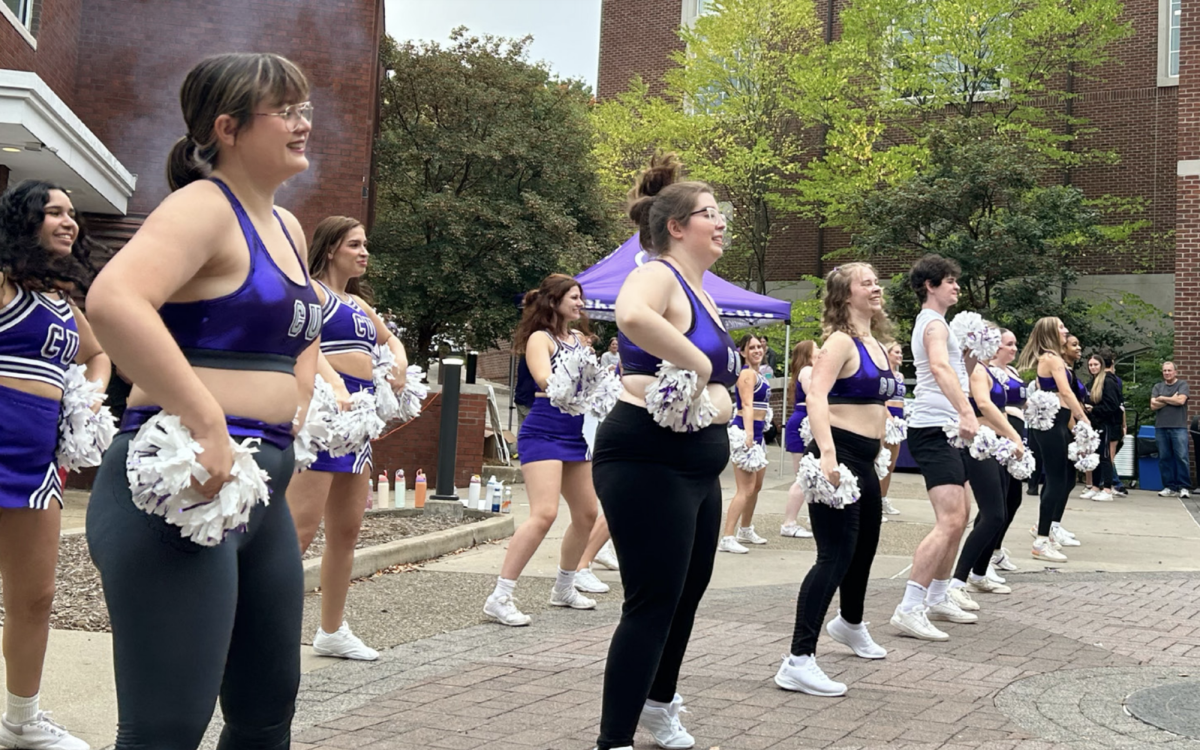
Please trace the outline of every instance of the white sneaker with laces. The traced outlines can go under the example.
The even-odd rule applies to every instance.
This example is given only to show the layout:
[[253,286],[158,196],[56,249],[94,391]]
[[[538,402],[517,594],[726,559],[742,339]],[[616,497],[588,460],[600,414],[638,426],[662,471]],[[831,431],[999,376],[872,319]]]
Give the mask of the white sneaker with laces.
[[1190,498],[1190,492],[1188,488],[1181,488],[1179,492],[1179,497],[1184,498]]
[[668,707],[654,707],[644,704],[639,721],[640,725],[650,733],[658,747],[670,750],[692,748],[695,744],[695,740],[682,725],[678,715],[687,711],[683,706],[681,697],[677,692]]
[[610,586],[597,578],[589,567],[577,571],[574,580],[574,586],[576,590],[585,593],[606,593],[610,591]]
[[515,627],[528,625],[531,621],[530,617],[520,611],[517,607],[515,598],[508,595],[502,595],[498,597],[494,594],[488,597],[483,611],[485,615],[505,625]]
[[1000,576],[993,565],[990,562],[985,573],[985,577],[997,584],[1006,584],[1006,579]]
[[1091,499],[1096,494],[1098,490],[1088,487],[1084,492],[1080,493],[1080,497],[1084,499]]
[[824,697],[836,697],[845,695],[847,688],[845,684],[830,679],[817,664],[814,656],[793,657],[786,654],[775,678],[776,685],[784,689]]
[[1091,500],[1098,502],[1113,502],[1113,494],[1107,490],[1103,490],[1092,496]]
[[749,550],[744,546],[738,542],[737,538],[733,536],[723,536],[718,543],[717,551],[738,554],[747,554]]
[[965,587],[951,587],[947,593],[948,597],[962,610],[967,612],[980,611],[980,605],[974,601]]
[[1005,585],[997,583],[987,577],[976,578],[975,576],[971,576],[968,581],[968,586],[976,592],[998,594],[1011,594],[1011,588]]
[[869,659],[881,659],[887,656],[887,651],[872,640],[867,627],[870,623],[864,622],[857,628],[852,627],[842,617],[839,610],[838,616],[826,624],[826,631],[832,640],[848,647],[859,657]]
[[891,504],[889,498],[885,497],[881,497],[882,511],[883,515],[897,515],[901,512]]
[[63,726],[49,719],[49,712],[39,711],[33,721],[22,724],[14,724],[4,719],[0,719],[0,747],[27,750],[90,750],[88,743],[71,735]]
[[619,571],[619,565],[611,539],[600,548],[600,549],[593,558],[593,562],[607,569],[615,571]]
[[962,610],[950,597],[934,605],[927,605],[927,615],[928,619],[964,624],[976,623],[979,615]]
[[991,562],[994,567],[998,569],[1011,572],[1019,570],[1018,566],[1012,561],[1006,548],[1001,548],[998,552],[994,553]]
[[799,538],[812,538],[812,533],[798,523],[796,524],[785,524],[780,526],[780,535],[784,537]]
[[949,635],[932,625],[927,616],[928,608],[923,605],[918,605],[909,611],[903,611],[898,605],[891,619],[890,623],[904,634],[920,639],[935,641],[949,641]]
[[335,633],[328,633],[319,628],[313,640],[313,648],[316,654],[321,655],[356,660],[372,661],[378,659],[379,655],[378,651],[365,645],[359,638],[352,633],[347,623],[343,622]]
[[1059,527],[1052,527],[1051,532],[1051,538],[1058,544],[1064,547],[1076,547],[1081,546],[1081,542],[1060,525]]
[[561,607],[565,607],[573,609],[594,609],[596,606],[596,601],[584,596],[573,587],[565,590],[561,590],[556,586],[552,588],[552,593],[549,602],[551,606]]
[[1051,562],[1068,562],[1068,557],[1055,549],[1051,540],[1047,538],[1036,539],[1033,544],[1031,554],[1033,558]]
[[753,525],[746,527],[739,527],[736,536],[736,540],[740,543],[747,544],[763,545],[767,544],[767,540],[756,533]]
[[1175,492],[1169,488],[1164,488],[1158,492],[1158,497],[1172,497],[1177,496]]

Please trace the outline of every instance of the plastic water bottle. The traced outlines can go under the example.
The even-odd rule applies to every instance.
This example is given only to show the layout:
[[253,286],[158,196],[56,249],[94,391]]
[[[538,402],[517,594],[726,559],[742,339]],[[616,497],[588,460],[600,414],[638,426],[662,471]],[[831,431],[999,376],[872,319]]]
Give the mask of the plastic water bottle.
[[470,480],[467,498],[462,501],[465,508],[469,508],[478,504],[481,492],[481,477],[473,474]]
[[511,487],[505,487],[501,504],[500,509],[502,513],[511,513],[512,497],[512,492]]
[[395,472],[394,493],[395,491],[395,502],[394,506],[397,508],[406,508],[406,481],[403,469],[400,469]]
[[422,469],[418,469],[416,475],[414,482],[415,495],[414,508],[423,508],[425,503],[427,488],[426,478]]
[[494,513],[499,513],[501,509],[502,498],[504,489],[503,482],[500,482],[497,486],[495,491],[491,499],[491,511]]
[[487,511],[490,506],[491,497],[496,491],[498,481],[493,474],[489,480],[487,486],[487,495],[479,497],[476,506],[477,510],[483,511]]
[[387,509],[390,505],[390,486],[388,478],[388,474],[385,469],[378,477],[378,488],[374,507],[377,509]]

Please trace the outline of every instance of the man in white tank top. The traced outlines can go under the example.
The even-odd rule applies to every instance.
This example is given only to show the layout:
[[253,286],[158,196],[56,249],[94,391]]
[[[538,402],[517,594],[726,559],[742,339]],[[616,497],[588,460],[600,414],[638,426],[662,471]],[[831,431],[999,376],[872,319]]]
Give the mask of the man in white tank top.
[[949,636],[931,624],[930,620],[969,623],[977,621],[977,616],[958,607],[947,595],[958,547],[968,520],[970,503],[967,491],[966,450],[951,447],[943,428],[957,419],[959,436],[970,443],[979,425],[967,397],[969,372],[976,362],[965,358],[959,342],[947,325],[944,313],[958,301],[958,264],[936,255],[926,255],[913,266],[908,279],[923,305],[914,327],[911,341],[917,378],[908,424],[908,449],[923,476],[936,518],[935,525],[916,550],[904,598],[890,622],[906,635],[929,640],[947,640]]

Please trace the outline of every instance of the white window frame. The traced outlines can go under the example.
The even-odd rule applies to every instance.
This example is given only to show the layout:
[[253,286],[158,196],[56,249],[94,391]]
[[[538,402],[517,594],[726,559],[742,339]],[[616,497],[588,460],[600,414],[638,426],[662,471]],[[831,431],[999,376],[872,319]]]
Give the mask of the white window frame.
[[33,35],[30,27],[32,23],[33,7],[35,0],[19,0],[19,8],[23,8],[26,18],[23,19],[11,10],[5,2],[0,2],[0,13],[19,33],[26,42],[35,50],[37,49],[36,39]]
[[681,26],[689,26],[693,24],[697,18],[711,12],[710,5],[712,0],[681,0]]
[[[971,101],[976,102],[981,102],[993,99],[1001,99],[1007,96],[1011,87],[1011,82],[1001,74],[998,87],[977,92],[972,96]],[[906,101],[912,103],[920,102],[921,96],[898,96],[896,101]],[[888,32],[894,35],[908,33],[893,25]],[[888,67],[896,67],[895,59],[888,59]],[[955,57],[954,62],[961,67],[961,62]],[[959,93],[966,94],[961,89]],[[934,65],[939,64],[935,61]]]
[[[1165,87],[1178,86],[1179,80],[1178,71],[1173,76],[1170,72],[1170,60],[1171,56],[1170,41],[1173,16],[1172,4],[1179,1],[1182,6],[1181,0],[1159,0],[1158,49],[1158,60],[1157,81],[1158,87]],[[1179,50],[1176,50],[1176,58],[1178,62]]]

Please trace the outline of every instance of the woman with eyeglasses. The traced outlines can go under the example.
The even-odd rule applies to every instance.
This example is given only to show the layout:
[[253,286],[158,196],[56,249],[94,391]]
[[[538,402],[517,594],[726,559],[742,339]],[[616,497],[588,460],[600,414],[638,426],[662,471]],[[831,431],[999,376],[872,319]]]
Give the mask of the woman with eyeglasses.
[[[87,298],[99,340],[108,346],[114,363],[134,382],[121,428],[97,474],[87,514],[88,547],[101,574],[112,630],[118,709],[117,748],[197,748],[210,722],[218,696],[224,719],[220,747],[287,748],[298,687],[303,580],[297,536],[284,494],[293,473],[293,435],[311,397],[316,372],[322,309],[306,269],[304,232],[294,216],[273,204],[276,189],[309,166],[305,148],[312,128],[308,81],[295,64],[274,54],[227,54],[204,59],[186,75],[179,97],[188,134],[174,145],[168,159],[168,183],[173,191],[99,275]],[[232,476],[231,437],[257,448],[252,458],[268,476],[269,503],[255,504],[245,525],[208,547],[181,536],[180,529],[133,503],[125,462],[134,433],[160,410],[177,416],[203,450],[196,459],[210,478],[192,486],[211,499]]]

